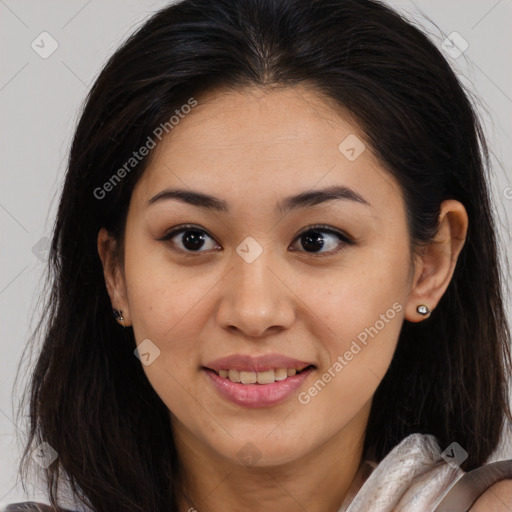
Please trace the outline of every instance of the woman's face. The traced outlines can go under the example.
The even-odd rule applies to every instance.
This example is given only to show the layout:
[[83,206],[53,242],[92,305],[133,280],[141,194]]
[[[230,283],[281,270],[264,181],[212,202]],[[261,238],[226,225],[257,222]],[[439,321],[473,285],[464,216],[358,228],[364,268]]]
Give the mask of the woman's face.
[[[210,94],[186,115],[152,152],[150,164],[133,191],[126,224],[123,277],[124,315],[133,328],[148,380],[170,411],[175,434],[182,442],[239,464],[275,465],[298,460],[337,438],[351,443],[363,437],[372,398],[392,359],[415,274],[412,264],[404,201],[397,183],[362,142],[363,136],[359,126],[303,86],[263,92],[255,89]],[[177,188],[183,193],[181,200],[172,194]]]

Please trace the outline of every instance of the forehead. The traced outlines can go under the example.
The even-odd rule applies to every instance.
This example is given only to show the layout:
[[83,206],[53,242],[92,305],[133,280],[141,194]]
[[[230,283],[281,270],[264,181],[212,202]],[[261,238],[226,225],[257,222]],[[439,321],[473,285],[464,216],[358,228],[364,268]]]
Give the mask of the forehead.
[[[198,103],[163,139],[150,155],[151,161],[133,193],[146,199],[171,185],[206,191],[218,197],[234,195],[254,199],[275,198],[309,189],[341,184],[353,188],[365,189],[368,201],[387,194],[400,195],[399,187],[393,178],[380,164],[364,140],[364,134],[352,116],[329,99],[307,87],[296,86],[269,90],[254,88],[215,91],[197,99]],[[361,154],[354,160],[346,157],[346,140]]]

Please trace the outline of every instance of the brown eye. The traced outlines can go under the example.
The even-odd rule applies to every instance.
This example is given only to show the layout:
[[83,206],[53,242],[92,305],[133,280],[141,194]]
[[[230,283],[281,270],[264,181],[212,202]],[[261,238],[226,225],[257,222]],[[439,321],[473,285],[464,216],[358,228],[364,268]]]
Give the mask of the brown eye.
[[[354,241],[342,232],[327,227],[319,226],[313,226],[299,234],[295,240],[301,242],[301,247],[300,251],[312,254],[326,255],[335,254],[342,250],[343,246],[348,245],[355,245]],[[175,227],[165,234],[159,241],[170,242],[174,249],[188,255],[200,254],[215,249],[221,249],[220,245],[203,229],[189,225]]]
[[[181,226],[172,230],[164,235],[159,241],[170,241],[180,252],[207,252],[203,249],[209,250],[217,248],[218,245],[213,238],[209,236],[205,230],[194,227]],[[207,241],[211,239],[211,243]]]
[[354,242],[347,236],[343,233],[329,228],[325,228],[321,226],[310,227],[297,236],[296,241],[301,241],[301,246],[305,252],[322,254],[327,253],[334,254],[340,251],[344,245],[353,245]]

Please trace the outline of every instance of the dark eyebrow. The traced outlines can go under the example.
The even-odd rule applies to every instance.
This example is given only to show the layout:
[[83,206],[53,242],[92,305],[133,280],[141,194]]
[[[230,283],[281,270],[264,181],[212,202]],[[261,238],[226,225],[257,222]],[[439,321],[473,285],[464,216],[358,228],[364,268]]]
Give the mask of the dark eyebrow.
[[[371,205],[360,195],[352,189],[344,186],[333,186],[323,189],[304,192],[297,195],[288,197],[277,204],[276,208],[276,212],[282,215],[294,209],[301,209],[309,207],[325,202],[335,200],[348,200],[360,203],[369,206]],[[158,201],[174,199],[198,207],[223,212],[228,212],[229,208],[226,201],[204,193],[189,190],[168,188],[162,191],[157,194],[148,201],[148,206]]]
[[304,192],[297,195],[286,198],[276,206],[276,211],[283,215],[293,209],[300,209],[309,207],[329,201],[338,200],[347,200],[357,202],[369,206],[371,205],[359,194],[351,188],[343,186],[333,186],[323,189]]
[[184,203],[203,208],[213,210],[224,212],[228,212],[229,209],[226,201],[219,199],[207,194],[195,191],[180,189],[175,189],[169,188],[160,192],[149,200],[147,206],[153,204],[158,201],[164,200],[175,199]]

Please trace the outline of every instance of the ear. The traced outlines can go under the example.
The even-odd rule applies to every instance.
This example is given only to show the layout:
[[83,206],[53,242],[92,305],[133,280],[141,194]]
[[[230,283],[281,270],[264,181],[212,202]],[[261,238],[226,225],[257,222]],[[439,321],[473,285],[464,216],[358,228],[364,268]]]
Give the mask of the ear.
[[122,311],[123,320],[118,319],[119,323],[124,326],[131,325],[130,313],[128,303],[124,275],[116,254],[117,242],[115,238],[111,236],[105,228],[101,228],[98,234],[97,243],[98,252],[103,266],[103,271],[107,290],[113,308]]
[[468,220],[467,212],[462,204],[455,200],[447,200],[442,203],[438,221],[439,225],[437,233],[431,243],[424,247],[420,248],[419,253],[415,258],[415,269],[411,292],[406,305],[405,319],[411,322],[419,322],[426,317],[417,312],[416,308],[420,305],[426,305],[431,312],[437,305],[447,288],[453,275],[457,260],[466,239]]

